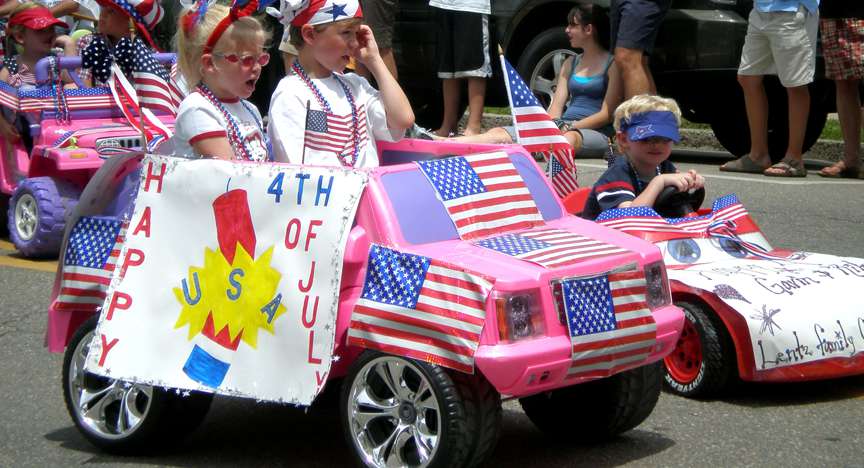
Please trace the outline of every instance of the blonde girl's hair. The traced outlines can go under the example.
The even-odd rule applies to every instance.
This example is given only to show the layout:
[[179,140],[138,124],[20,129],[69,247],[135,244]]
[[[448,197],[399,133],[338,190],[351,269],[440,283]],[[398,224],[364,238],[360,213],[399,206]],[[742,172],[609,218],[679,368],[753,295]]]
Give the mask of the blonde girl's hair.
[[[14,36],[17,34],[23,34],[26,28],[23,24],[16,24],[9,27],[8,28],[6,33],[7,37],[6,39],[5,50],[9,53],[8,51],[15,51],[16,54],[20,53],[20,45],[15,41]],[[29,1],[30,2],[21,3],[11,11],[8,17],[10,19],[19,13],[34,8],[41,6],[35,2]]]
[[[229,15],[230,7],[220,4],[214,4],[209,7],[203,19],[187,34],[183,26],[183,19],[188,10],[181,13],[178,22],[177,32],[174,38],[178,67],[187,83],[193,87],[202,80],[201,59],[208,39],[221,20]],[[227,28],[215,46],[216,52],[221,52],[219,46],[223,37],[230,37],[240,44],[253,44],[263,35],[266,50],[272,33],[265,28],[259,20],[249,15],[238,19]]]
[[622,123],[628,121],[632,115],[652,111],[668,111],[673,113],[679,126],[681,122],[681,112],[677,103],[674,99],[646,94],[640,94],[632,97],[618,106],[614,113],[614,127],[617,132],[621,132]]

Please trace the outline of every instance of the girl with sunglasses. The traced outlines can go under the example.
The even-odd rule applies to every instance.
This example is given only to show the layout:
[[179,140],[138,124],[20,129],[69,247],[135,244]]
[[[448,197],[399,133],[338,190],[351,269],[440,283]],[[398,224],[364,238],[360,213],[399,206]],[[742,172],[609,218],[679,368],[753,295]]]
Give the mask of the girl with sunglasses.
[[190,158],[208,157],[231,160],[265,161],[270,159],[269,144],[266,138],[260,112],[248,99],[252,94],[263,67],[269,62],[269,55],[265,52],[270,36],[258,20],[250,16],[257,9],[258,1],[239,2],[235,1],[231,8],[206,0],[201,0],[188,8],[180,17],[176,39],[179,69],[188,84],[195,84],[180,105],[175,124],[174,155]]

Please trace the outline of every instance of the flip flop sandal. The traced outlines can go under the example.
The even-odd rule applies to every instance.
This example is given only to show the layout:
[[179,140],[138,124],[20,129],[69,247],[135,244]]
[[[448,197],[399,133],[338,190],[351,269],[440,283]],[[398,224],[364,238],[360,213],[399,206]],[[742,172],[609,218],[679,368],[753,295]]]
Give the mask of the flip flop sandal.
[[840,161],[822,169],[818,173],[819,176],[830,178],[859,178],[861,169],[857,166],[852,167],[846,166],[844,162]]
[[745,173],[762,174],[767,167],[766,166],[762,166],[752,160],[747,154],[737,159],[730,161],[719,167],[719,170],[725,172],[736,172]]
[[770,177],[806,177],[807,171],[802,162],[797,161],[793,159],[784,159],[770,167],[763,172],[764,175]]

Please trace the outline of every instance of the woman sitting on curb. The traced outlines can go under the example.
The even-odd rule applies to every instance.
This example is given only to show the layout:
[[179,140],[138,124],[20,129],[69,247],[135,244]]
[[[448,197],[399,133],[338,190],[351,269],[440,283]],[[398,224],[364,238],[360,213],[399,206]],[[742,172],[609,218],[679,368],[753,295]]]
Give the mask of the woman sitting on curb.
[[[614,133],[611,123],[614,110],[622,100],[622,84],[619,71],[613,62],[613,57],[608,51],[608,21],[600,10],[590,5],[578,5],[568,12],[568,24],[565,31],[573,48],[582,49],[582,53],[569,58],[563,63],[557,79],[557,85],[549,111],[550,116],[554,119],[578,155],[596,157],[605,155],[609,147],[609,139]],[[454,137],[445,140],[466,143],[480,143],[503,144],[513,143],[516,139],[514,127],[497,127],[478,135]]]

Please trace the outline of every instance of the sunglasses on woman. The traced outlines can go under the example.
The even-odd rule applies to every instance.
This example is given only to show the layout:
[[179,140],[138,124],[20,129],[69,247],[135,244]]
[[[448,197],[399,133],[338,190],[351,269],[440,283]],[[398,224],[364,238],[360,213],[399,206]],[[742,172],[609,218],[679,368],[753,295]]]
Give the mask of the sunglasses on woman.
[[259,55],[248,55],[226,54],[214,53],[211,55],[225,59],[229,63],[235,64],[239,63],[244,68],[251,68],[256,63],[263,67],[269,63],[270,57],[269,53],[266,52]]

